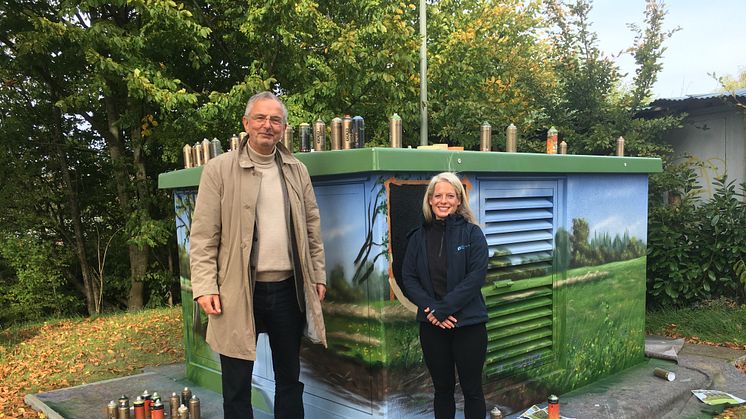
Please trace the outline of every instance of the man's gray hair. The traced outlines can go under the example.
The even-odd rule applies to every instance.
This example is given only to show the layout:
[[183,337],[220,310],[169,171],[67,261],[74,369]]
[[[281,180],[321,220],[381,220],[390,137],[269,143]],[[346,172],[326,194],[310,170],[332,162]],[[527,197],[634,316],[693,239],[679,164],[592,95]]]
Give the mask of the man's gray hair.
[[259,101],[264,100],[273,100],[280,104],[282,108],[283,116],[283,123],[287,123],[288,112],[286,107],[282,101],[273,93],[269,91],[264,91],[254,95],[248,100],[245,111],[245,116],[248,118],[252,109],[254,104]]

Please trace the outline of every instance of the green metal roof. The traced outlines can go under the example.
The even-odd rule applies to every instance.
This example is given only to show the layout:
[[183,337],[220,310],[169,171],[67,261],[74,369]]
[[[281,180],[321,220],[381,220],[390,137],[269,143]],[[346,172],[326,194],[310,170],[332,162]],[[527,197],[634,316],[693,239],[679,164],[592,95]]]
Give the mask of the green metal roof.
[[[375,148],[358,149],[303,153],[295,154],[307,167],[311,176],[337,175],[372,172],[439,172],[444,171],[498,173],[622,173],[626,174],[641,173],[654,173],[662,171],[661,159],[652,158],[604,156],[493,152]],[[202,167],[197,167],[159,174],[159,188],[163,189],[194,186],[198,185]]]

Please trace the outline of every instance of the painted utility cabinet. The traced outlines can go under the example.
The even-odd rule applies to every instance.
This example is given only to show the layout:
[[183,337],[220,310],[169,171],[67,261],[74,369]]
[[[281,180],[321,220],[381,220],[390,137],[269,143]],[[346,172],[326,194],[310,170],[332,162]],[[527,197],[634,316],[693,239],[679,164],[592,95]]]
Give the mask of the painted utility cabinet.
[[[421,222],[421,203],[429,177],[443,171],[457,171],[467,189],[468,200],[486,236],[490,249],[488,276],[483,291],[489,309],[489,340],[484,382],[489,408],[498,404],[508,413],[545,399],[549,393],[562,394],[643,361],[644,335],[648,173],[661,171],[660,159],[515,153],[370,148],[297,154],[310,171],[320,211],[328,280],[327,298],[323,304],[329,348],[305,343],[301,355],[307,417],[332,418],[402,418],[431,417],[432,386],[422,360],[412,305],[403,296],[397,283],[408,232]],[[201,171],[199,167],[161,174],[159,187],[174,190],[188,378],[220,392],[220,360],[204,342],[205,315],[195,322],[188,258],[190,222]],[[255,408],[271,413],[273,400],[273,376],[267,336],[260,335],[253,392]]]

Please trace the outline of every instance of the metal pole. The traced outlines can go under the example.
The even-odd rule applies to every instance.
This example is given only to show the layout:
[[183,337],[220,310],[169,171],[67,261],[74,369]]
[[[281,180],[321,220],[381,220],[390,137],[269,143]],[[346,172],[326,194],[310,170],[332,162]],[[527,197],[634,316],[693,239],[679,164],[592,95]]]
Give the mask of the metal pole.
[[420,54],[420,74],[421,78],[420,89],[420,110],[421,118],[420,141],[420,145],[428,145],[428,123],[427,100],[427,42],[426,19],[426,0],[420,0],[419,15],[419,26],[421,39]]

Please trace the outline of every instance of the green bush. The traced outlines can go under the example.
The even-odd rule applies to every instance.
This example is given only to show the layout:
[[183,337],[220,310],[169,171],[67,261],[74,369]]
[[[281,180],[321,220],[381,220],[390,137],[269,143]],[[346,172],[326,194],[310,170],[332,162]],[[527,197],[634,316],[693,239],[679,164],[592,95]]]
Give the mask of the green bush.
[[80,314],[85,311],[82,298],[71,290],[75,289],[64,273],[68,271],[69,262],[73,257],[69,249],[33,233],[22,236],[7,235],[0,238],[0,263],[4,268],[0,269],[0,322],[3,328],[9,324],[40,320],[50,317],[59,317]]
[[[746,184],[741,184],[739,193],[733,181],[729,182],[725,176],[714,181],[715,192],[710,200],[702,201],[697,199],[699,190],[696,184],[696,177],[691,167],[679,167],[673,169],[662,182],[674,192],[666,202],[660,203],[656,194],[656,185],[651,186],[651,200],[649,220],[647,278],[648,306],[653,307],[680,307],[725,296],[734,297],[742,302],[746,301],[736,268],[736,264],[746,252],[746,204],[742,201]],[[678,185],[673,179],[678,178]]]

